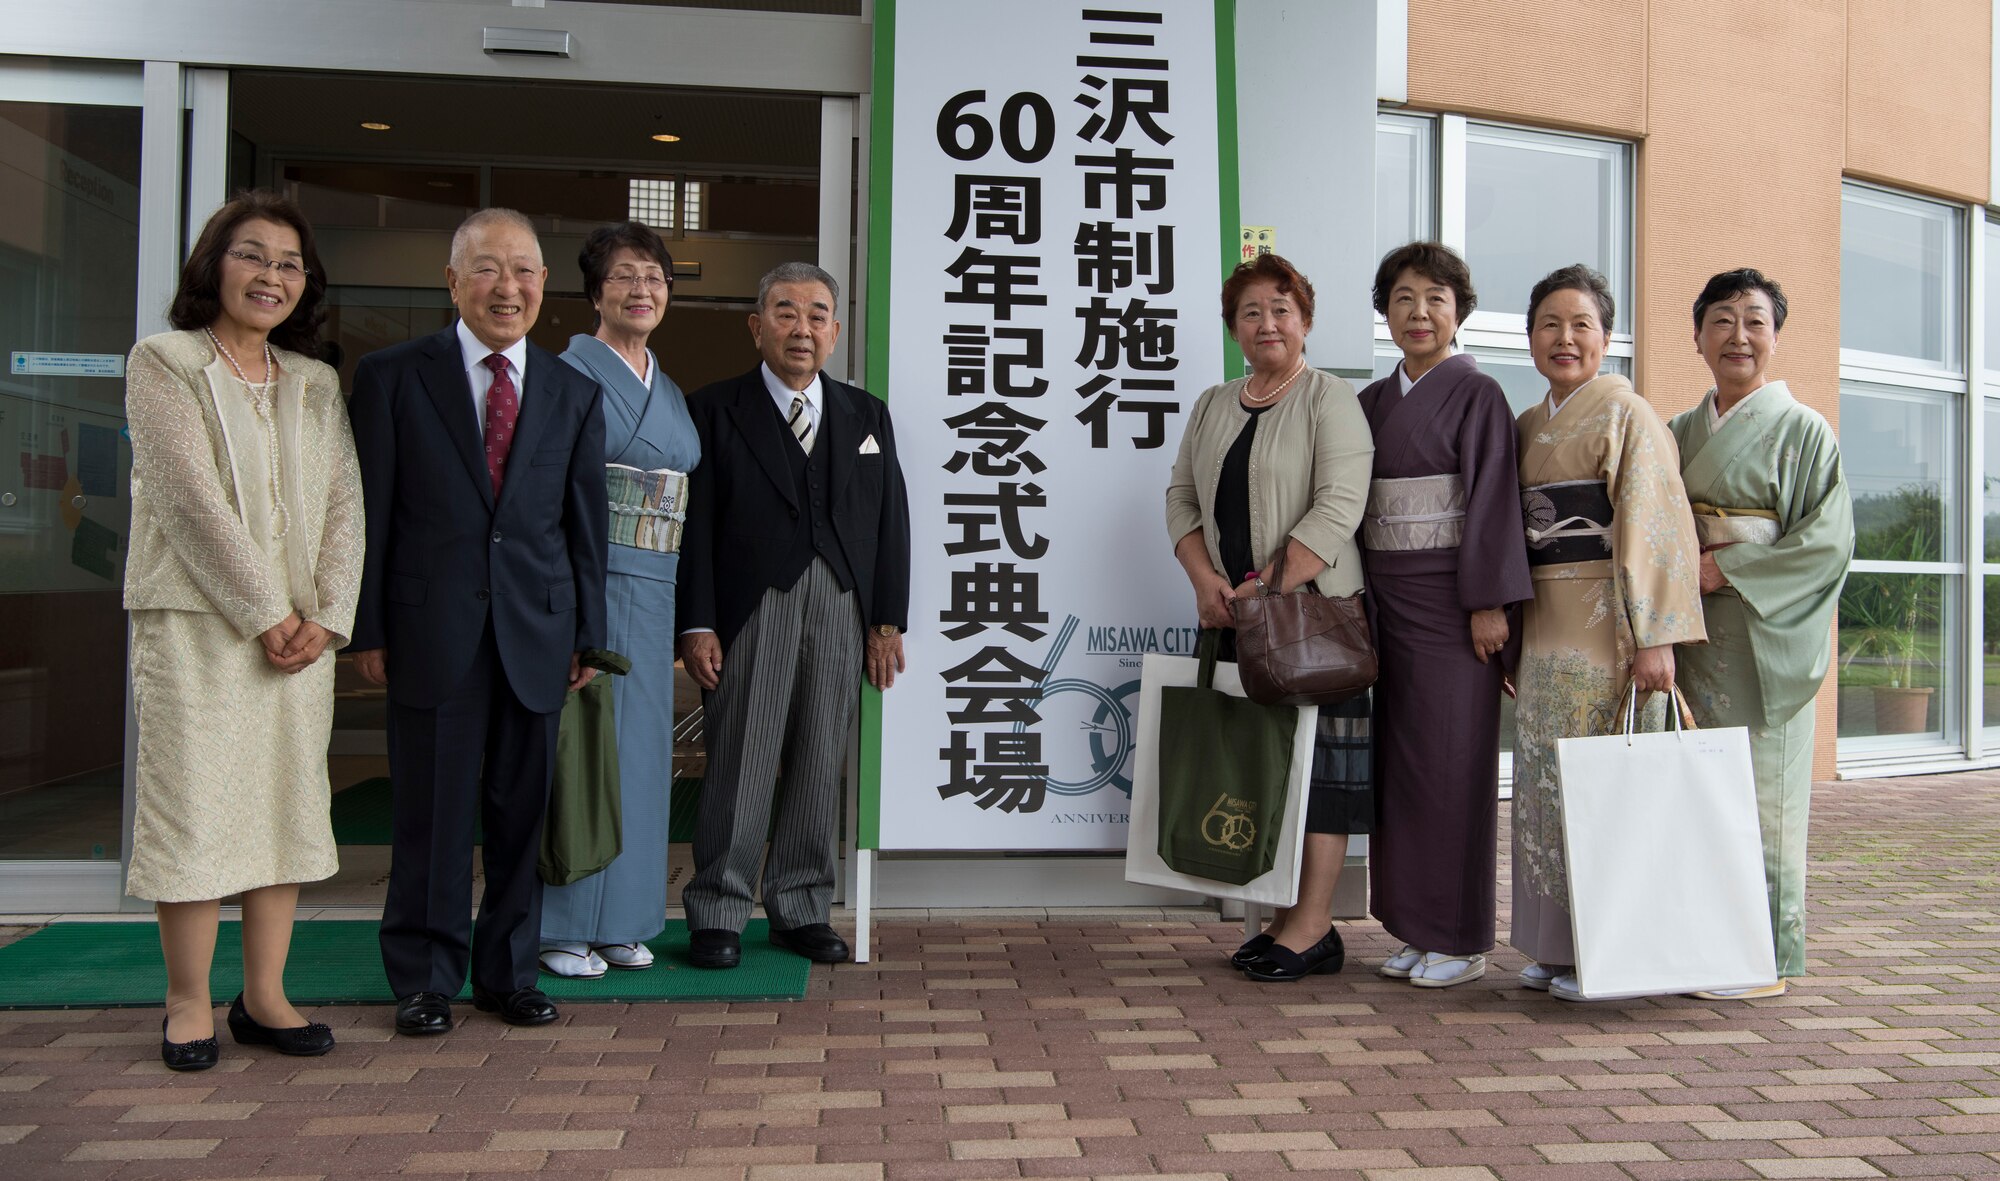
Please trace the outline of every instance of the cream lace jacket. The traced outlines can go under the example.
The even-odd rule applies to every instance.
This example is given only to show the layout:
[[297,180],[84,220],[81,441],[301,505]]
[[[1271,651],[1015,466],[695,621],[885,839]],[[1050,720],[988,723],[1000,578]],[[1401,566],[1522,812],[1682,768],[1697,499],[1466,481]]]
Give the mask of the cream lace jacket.
[[314,359],[273,347],[281,374],[276,396],[279,473],[287,526],[281,564],[261,546],[245,524],[244,495],[269,495],[264,473],[243,474],[232,455],[231,439],[259,421],[246,413],[221,411],[215,391],[236,378],[204,333],[175,331],[152,336],[135,344],[127,366],[127,413],[133,453],[131,531],[124,592],[126,609],[170,609],[220,613],[244,638],[256,638],[295,610],[334,633],[338,647],[349,640],[362,567],[364,526],[359,471],[345,405],[334,370]]
[[[1355,540],[1370,487],[1374,446],[1368,422],[1351,385],[1340,378],[1308,366],[1293,390],[1266,413],[1253,440],[1249,471],[1252,554],[1261,564],[1269,562],[1290,537],[1300,542],[1328,565],[1313,582],[1324,596],[1350,596],[1363,588],[1362,560]],[[1223,461],[1250,416],[1240,405],[1240,393],[1250,380],[1246,377],[1208,388],[1192,407],[1166,494],[1166,520],[1172,545],[1197,529],[1203,530],[1210,561],[1219,572],[1222,564],[1214,506]],[[1233,584],[1244,572],[1228,571]]]

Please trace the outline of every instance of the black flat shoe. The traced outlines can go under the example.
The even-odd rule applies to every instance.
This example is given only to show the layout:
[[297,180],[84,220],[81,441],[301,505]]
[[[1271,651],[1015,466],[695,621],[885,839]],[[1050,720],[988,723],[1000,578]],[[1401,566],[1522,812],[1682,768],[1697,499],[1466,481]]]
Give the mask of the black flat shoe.
[[163,1017],[162,1028],[161,1059],[170,1070],[182,1072],[206,1070],[216,1065],[219,1060],[219,1042],[215,1036],[186,1042],[176,1043],[166,1039],[167,1018]]
[[1245,968],[1263,956],[1264,952],[1274,944],[1274,938],[1268,934],[1259,934],[1244,942],[1228,959],[1232,966],[1240,969]]
[[395,1017],[396,1033],[412,1036],[427,1036],[444,1034],[452,1029],[452,1022],[449,997],[437,992],[418,992],[398,999]]
[[690,933],[689,962],[697,968],[725,969],[738,967],[741,959],[740,933],[725,929],[697,929]]
[[786,929],[770,928],[769,941],[772,945],[795,953],[815,962],[831,964],[847,962],[851,957],[851,949],[829,924],[821,923]]
[[1344,965],[1345,953],[1343,943],[1337,927],[1330,927],[1328,934],[1302,955],[1274,942],[1258,960],[1242,969],[1249,979],[1267,982],[1294,982],[1309,975],[1338,973]]
[[229,1010],[227,1021],[234,1042],[244,1045],[269,1045],[285,1055],[307,1057],[325,1055],[335,1046],[335,1039],[329,1026],[316,1022],[300,1027],[277,1028],[263,1026],[248,1014],[240,992]]
[[518,1026],[535,1026],[555,1022],[559,1016],[558,1009],[542,991],[532,987],[526,987],[503,996],[475,988],[472,997],[475,1008],[483,1012],[496,1012],[505,1023]]

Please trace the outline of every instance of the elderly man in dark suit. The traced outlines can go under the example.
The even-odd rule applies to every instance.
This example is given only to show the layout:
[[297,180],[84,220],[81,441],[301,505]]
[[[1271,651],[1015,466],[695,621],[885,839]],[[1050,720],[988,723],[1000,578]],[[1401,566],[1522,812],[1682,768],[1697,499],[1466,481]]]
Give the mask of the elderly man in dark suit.
[[764,361],[755,371],[701,389],[689,400],[704,459],[692,475],[677,600],[682,663],[705,693],[708,774],[697,812],[693,877],[683,892],[695,966],[726,969],[740,963],[740,933],[752,912],[752,880],[763,860],[761,895],[775,944],[821,963],[845,962],[850,948],[827,922],[835,878],[841,769],[864,666],[870,683],[885,690],[904,666],[901,634],[907,621],[910,546],[907,497],[885,404],[821,372],[840,334],[837,282],[818,266],[788,262],[764,276],[749,327]]
[[[400,1034],[438,1034],[451,1029],[450,1001],[471,973],[474,1005],[516,1025],[555,1021],[555,1008],[535,986],[542,900],[537,859],[561,708],[568,690],[589,682],[576,654],[604,643],[607,509],[600,390],[596,383],[525,338],[536,320],[547,272],[532,222],[513,210],[491,209],[472,214],[454,235],[446,279],[461,320],[442,332],[373,353],[358,363],[350,408],[365,495],[367,548],[352,650],[361,675],[388,688],[390,762],[394,793],[392,866],[380,937]],[[476,925],[470,919],[474,820],[483,820],[485,888]]]

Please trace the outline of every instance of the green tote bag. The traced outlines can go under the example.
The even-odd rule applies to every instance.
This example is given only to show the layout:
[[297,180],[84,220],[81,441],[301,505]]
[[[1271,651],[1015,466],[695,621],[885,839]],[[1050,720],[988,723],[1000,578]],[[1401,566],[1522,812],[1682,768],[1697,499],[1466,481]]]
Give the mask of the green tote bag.
[[603,673],[580,690],[569,693],[560,717],[553,779],[538,862],[539,877],[549,885],[569,885],[602,871],[620,854],[622,841],[621,788],[611,676],[629,673],[631,660],[615,652],[593,648],[582,654],[581,663]]
[[1236,885],[1243,884],[1273,869],[1291,780],[1292,749],[1299,710],[1291,706],[1265,706],[1212,688],[1220,632],[1204,631],[1198,647],[1200,667],[1197,687],[1168,687],[1161,689],[1159,741],[1159,855],[1174,871]]

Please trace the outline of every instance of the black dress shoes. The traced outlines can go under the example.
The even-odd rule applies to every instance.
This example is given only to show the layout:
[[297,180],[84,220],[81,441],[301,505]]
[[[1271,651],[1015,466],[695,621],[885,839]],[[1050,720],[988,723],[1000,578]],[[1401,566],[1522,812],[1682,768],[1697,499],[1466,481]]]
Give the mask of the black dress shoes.
[[170,1070],[184,1072],[206,1070],[216,1065],[219,1059],[219,1043],[215,1036],[186,1042],[176,1043],[166,1039],[167,1019],[163,1017],[161,1052],[162,1061]]
[[773,927],[769,930],[769,940],[772,945],[795,953],[815,962],[829,964],[847,962],[851,957],[850,947],[829,924],[820,923],[785,929]]
[[1337,926],[1330,926],[1327,935],[1303,953],[1296,953],[1276,942],[1267,947],[1257,960],[1243,967],[1244,974],[1250,979],[1268,982],[1294,982],[1309,975],[1338,973],[1344,965],[1345,951]]
[[475,988],[472,997],[476,1009],[483,1012],[496,1012],[505,1023],[520,1026],[533,1026],[546,1024],[556,1021],[559,1015],[557,1008],[541,990],[527,986],[503,997]]
[[330,1051],[336,1045],[333,1033],[327,1025],[315,1022],[301,1027],[277,1028],[263,1026],[248,1014],[240,992],[232,1004],[227,1021],[234,1041],[243,1045],[266,1045],[274,1047],[282,1054],[293,1056],[320,1056]]
[[443,994],[434,992],[419,992],[399,999],[396,1012],[395,1025],[397,1033],[415,1036],[426,1036],[447,1033],[452,1027],[449,998]]
[[691,931],[689,957],[691,965],[702,968],[723,969],[739,966],[741,959],[740,934],[734,931],[723,929],[701,929]]
[[1246,941],[1229,957],[1231,965],[1239,969],[1244,968],[1258,960],[1276,942],[1270,934],[1259,934]]

